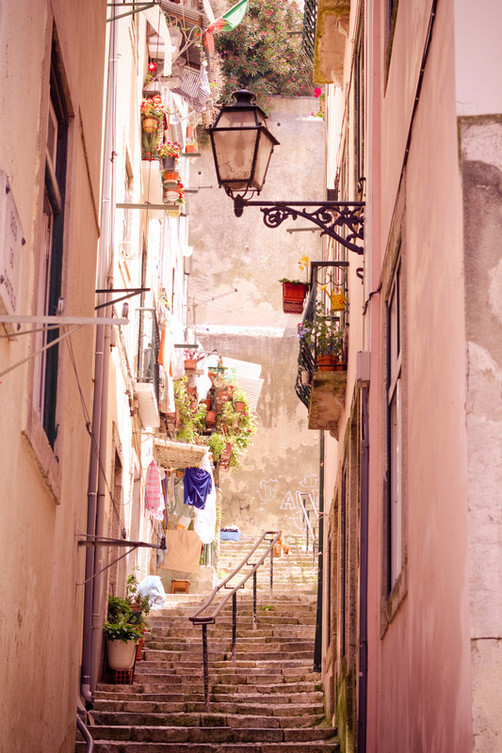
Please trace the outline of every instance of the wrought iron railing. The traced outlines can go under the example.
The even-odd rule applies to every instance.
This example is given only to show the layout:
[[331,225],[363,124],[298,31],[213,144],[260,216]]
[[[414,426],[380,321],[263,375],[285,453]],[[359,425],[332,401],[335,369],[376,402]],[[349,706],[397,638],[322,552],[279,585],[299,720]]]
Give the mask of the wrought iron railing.
[[[206,602],[193,613],[189,618],[194,625],[201,625],[202,631],[202,649],[205,707],[207,713],[210,709],[208,648],[207,631],[208,624],[214,624],[217,618],[229,600],[232,599],[232,638],[231,651],[232,661],[235,662],[236,654],[237,624],[237,592],[242,589],[248,580],[252,577],[253,589],[253,629],[257,629],[257,571],[269,556],[269,577],[270,595],[273,591],[273,550],[275,545],[281,537],[281,531],[265,531],[254,546],[237,567],[223,580],[215,587]],[[230,581],[248,565],[251,569],[234,587],[230,586]],[[257,562],[251,564],[250,560],[264,542],[265,548]],[[230,590],[215,607],[214,600],[222,588]]]
[[313,502],[311,495],[307,493],[300,493],[299,497],[303,520],[306,551],[308,552],[310,547],[312,550],[312,565],[314,573],[317,565],[318,542],[319,520],[319,514]]
[[304,5],[304,12],[302,36],[302,48],[306,56],[312,61],[314,60],[316,27],[318,0],[305,0]]
[[159,367],[158,360],[160,340],[156,312],[154,308],[141,307],[137,309],[138,321],[137,329],[138,333],[137,359],[136,378],[137,382],[145,383],[149,383],[153,385],[157,401],[159,398]]
[[[308,408],[310,403],[313,375],[317,368],[317,358],[322,350],[317,322],[326,300],[326,296],[330,297],[334,293],[342,296],[345,301],[341,309],[333,311],[328,304],[328,314],[324,316],[326,332],[323,336],[335,344],[343,335],[347,322],[345,270],[349,263],[345,261],[334,261],[332,262],[311,262],[311,271],[310,292],[305,306],[303,318],[299,333],[300,337],[298,361],[298,370],[295,388],[297,395],[303,404]],[[343,342],[343,353],[347,347]]]

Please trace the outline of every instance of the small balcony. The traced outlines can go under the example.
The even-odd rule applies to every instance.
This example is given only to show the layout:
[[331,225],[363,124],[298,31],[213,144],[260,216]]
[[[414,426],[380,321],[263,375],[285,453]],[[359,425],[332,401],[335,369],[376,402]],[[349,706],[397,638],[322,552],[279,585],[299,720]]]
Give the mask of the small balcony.
[[348,317],[346,287],[346,261],[337,262],[312,262],[312,268],[310,294],[308,298],[299,332],[300,337],[298,363],[298,373],[295,387],[298,397],[308,409],[309,413],[308,425],[310,430],[329,430],[334,437],[338,439],[338,422],[345,406],[345,398],[347,378],[346,366],[347,356],[347,331]]
[[159,333],[155,308],[137,308],[137,326],[138,338],[136,376],[136,386],[139,412],[142,424],[146,428],[157,428],[160,424],[158,404],[159,404],[159,367],[158,363],[159,345]]

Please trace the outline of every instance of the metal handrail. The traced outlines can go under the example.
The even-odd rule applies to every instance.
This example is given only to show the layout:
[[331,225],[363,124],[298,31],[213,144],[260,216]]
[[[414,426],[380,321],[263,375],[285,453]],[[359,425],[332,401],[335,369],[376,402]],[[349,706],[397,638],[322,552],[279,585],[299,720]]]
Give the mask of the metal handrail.
[[[306,549],[308,552],[309,542],[309,538],[308,534],[309,530],[312,538],[312,545],[313,569],[315,572],[316,562],[316,551],[318,547],[315,530],[312,525],[310,519],[309,511],[307,511],[303,497],[300,493],[299,499],[301,506],[305,523],[307,528],[306,539]],[[316,512],[314,507],[312,511]]]
[[[257,620],[256,613],[257,599],[256,588],[258,568],[263,564],[267,556],[270,555],[270,592],[273,592],[273,550],[275,545],[281,537],[282,531],[265,531],[247,555],[233,571],[215,587],[206,602],[195,611],[189,618],[193,625],[200,624],[202,628],[202,640],[204,684],[205,711],[209,713],[209,680],[207,634],[207,624],[214,624],[217,617],[227,602],[232,596],[232,660],[235,664],[236,653],[237,615],[237,591],[243,588],[248,579],[253,577],[253,630],[257,630]],[[211,614],[203,614],[211,605],[215,597],[222,588],[230,588],[229,592],[212,612]],[[253,569],[232,588],[227,585],[242,568],[249,564]],[[264,540],[270,541],[269,545],[256,563],[251,564],[249,560]],[[266,539],[270,535],[273,539]]]

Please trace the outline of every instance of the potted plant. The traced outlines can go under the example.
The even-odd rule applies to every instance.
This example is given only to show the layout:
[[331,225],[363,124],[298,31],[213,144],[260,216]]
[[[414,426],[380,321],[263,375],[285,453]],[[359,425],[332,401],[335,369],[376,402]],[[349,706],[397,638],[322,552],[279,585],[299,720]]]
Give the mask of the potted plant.
[[344,333],[338,326],[335,319],[331,313],[326,313],[321,302],[317,302],[315,317],[310,321],[305,323],[299,330],[300,337],[302,338],[315,354],[317,366],[319,371],[335,370],[335,365],[342,362]]
[[107,647],[108,663],[112,670],[130,670],[134,665],[136,654],[136,644],[142,636],[143,631],[140,617],[133,610],[127,599],[110,595],[108,601],[108,607],[107,620],[104,624],[103,629]]
[[162,166],[163,170],[171,174],[176,171],[176,164],[181,152],[180,146],[176,143],[168,142],[164,142],[158,151],[159,157],[162,162]]
[[150,98],[143,99],[140,106],[140,110],[142,130],[142,158],[148,160],[160,159],[158,153],[163,141],[164,131],[164,125],[167,125],[167,108],[163,105],[161,95],[157,95]]
[[138,641],[136,651],[136,659],[140,660],[144,642],[144,634],[149,625],[144,617],[150,613],[150,601],[148,596],[141,596],[138,587],[137,576],[133,573],[128,576],[126,583],[126,601],[129,603],[134,614],[132,620],[137,623],[141,636]]
[[308,288],[308,284],[299,280],[291,280],[287,278],[283,278],[279,281],[282,283],[283,303],[283,313],[301,313],[303,309],[303,304]]

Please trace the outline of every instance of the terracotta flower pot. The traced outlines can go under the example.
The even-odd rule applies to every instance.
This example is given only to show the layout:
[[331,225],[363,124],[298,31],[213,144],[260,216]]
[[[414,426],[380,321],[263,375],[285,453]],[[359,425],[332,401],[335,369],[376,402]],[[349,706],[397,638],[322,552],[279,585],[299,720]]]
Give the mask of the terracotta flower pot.
[[301,313],[303,310],[303,305],[307,289],[307,284],[302,283],[283,282],[283,313]]
[[335,371],[336,358],[331,355],[319,355],[316,360],[317,364],[318,371]]
[[216,418],[216,413],[213,411],[209,410],[206,414],[206,426],[210,426],[214,425]]
[[194,359],[185,359],[184,363],[184,367],[186,371],[195,371],[197,367],[197,361]]
[[244,413],[246,408],[246,403],[242,401],[236,401],[234,404],[234,408],[237,412]]

